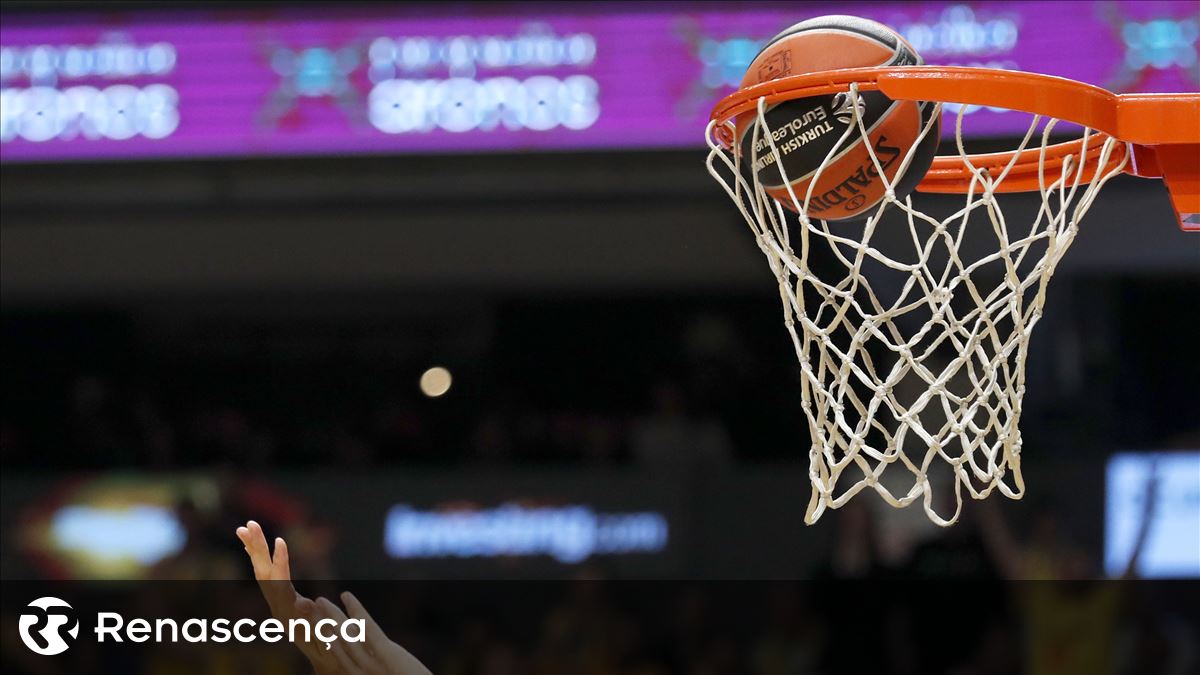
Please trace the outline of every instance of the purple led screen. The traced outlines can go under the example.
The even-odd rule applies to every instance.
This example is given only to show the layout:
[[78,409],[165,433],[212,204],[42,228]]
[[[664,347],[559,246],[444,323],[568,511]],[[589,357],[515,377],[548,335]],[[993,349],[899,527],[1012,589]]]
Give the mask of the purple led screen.
[[[928,62],[1026,70],[1068,77],[1119,91],[1194,91],[1200,87],[1197,4],[1184,2],[740,3],[474,5],[462,3],[340,8],[331,7],[106,12],[6,16],[0,31],[0,155],[4,162],[144,158],[701,147],[703,130],[713,103],[731,90],[764,40],[798,20],[833,12],[871,17],[903,32]],[[977,136],[1023,133],[1027,116],[984,109],[970,111],[968,129]]]

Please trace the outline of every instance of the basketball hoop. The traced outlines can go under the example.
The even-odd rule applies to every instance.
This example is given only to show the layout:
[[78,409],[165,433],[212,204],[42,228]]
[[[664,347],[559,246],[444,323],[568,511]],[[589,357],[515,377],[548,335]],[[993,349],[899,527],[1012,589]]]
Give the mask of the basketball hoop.
[[[707,164],[747,222],[778,281],[786,325],[801,365],[803,408],[811,433],[809,474],[813,488],[805,519],[809,524],[869,486],[896,508],[921,500],[930,520],[945,527],[958,520],[965,492],[979,500],[997,490],[1015,500],[1022,496],[1020,419],[1029,338],[1043,311],[1047,285],[1103,185],[1120,173],[1164,180],[1182,230],[1200,231],[1200,93],[1118,95],[1087,84],[1039,74],[964,67],[906,66],[846,69],[778,78],[738,90],[718,103],[705,133],[710,149]],[[911,195],[898,196],[870,142],[865,142],[877,176],[888,185],[884,199],[866,220],[834,223],[808,216],[819,176],[849,139],[869,139],[858,105],[847,105],[847,125],[802,194],[795,191],[782,161],[758,163],[759,150],[781,157],[765,113],[781,101],[843,93],[853,101],[867,91],[879,91],[891,99],[961,104],[954,125],[955,154],[937,157],[917,187],[918,192],[961,194],[966,198],[950,215],[935,216],[919,209]],[[1031,125],[1014,151],[972,156],[964,150],[963,123],[967,104],[1003,108],[1031,114]],[[1003,213],[1004,193],[1037,191],[1042,201],[1031,223],[1010,222]],[[953,514],[938,514],[930,474],[935,462],[945,462],[954,478]],[[758,172],[745,167],[776,166],[788,194],[784,201],[769,196]],[[898,464],[911,474],[912,484],[899,491],[885,485],[884,472]],[[1072,141],[1051,143],[1053,131],[1075,125],[1083,128]],[[735,121],[750,119],[751,144],[735,142]],[[904,236],[880,236],[885,228],[902,228]],[[935,114],[921,134],[936,133]],[[914,145],[901,160],[904,168],[912,161]]]

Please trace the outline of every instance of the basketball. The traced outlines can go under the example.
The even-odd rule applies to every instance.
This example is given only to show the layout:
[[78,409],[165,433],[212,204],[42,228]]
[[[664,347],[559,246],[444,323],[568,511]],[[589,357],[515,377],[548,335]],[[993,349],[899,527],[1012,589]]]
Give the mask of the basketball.
[[[765,119],[770,138],[755,125],[756,113],[744,113],[734,121],[743,157],[768,194],[795,211],[787,186],[789,182],[798,201],[803,204],[813,178],[817,177],[808,208],[809,217],[833,221],[862,219],[875,213],[886,192],[885,181],[879,179],[879,166],[889,181],[896,180],[895,196],[902,200],[924,176],[936,152],[939,138],[939,107],[931,102],[894,101],[877,91],[860,92],[857,108],[878,161],[878,168],[857,129],[845,134],[847,125],[856,125],[848,92],[785,101],[766,110]],[[850,16],[830,15],[799,22],[769,40],[754,58],[740,85],[744,88],[781,77],[828,70],[881,66],[923,65],[923,59],[900,34],[875,21]],[[903,163],[911,148],[920,142],[907,168]],[[828,157],[832,157],[818,176],[817,172]],[[921,133],[927,124],[932,126],[922,139]]]

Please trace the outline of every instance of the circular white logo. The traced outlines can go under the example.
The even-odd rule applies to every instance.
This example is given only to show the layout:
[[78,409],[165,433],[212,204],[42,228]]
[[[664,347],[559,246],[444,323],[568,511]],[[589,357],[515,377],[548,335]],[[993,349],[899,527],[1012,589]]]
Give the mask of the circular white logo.
[[22,641],[30,650],[42,655],[55,655],[66,651],[77,637],[79,630],[79,623],[71,606],[62,600],[54,597],[47,596],[31,601],[19,619],[19,630]]

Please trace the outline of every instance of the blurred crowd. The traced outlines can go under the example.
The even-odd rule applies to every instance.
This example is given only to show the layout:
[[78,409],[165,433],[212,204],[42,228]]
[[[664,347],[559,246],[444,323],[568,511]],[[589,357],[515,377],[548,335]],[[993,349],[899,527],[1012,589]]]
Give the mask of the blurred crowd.
[[[7,312],[3,333],[6,376],[0,386],[0,458],[6,468],[44,470],[123,467],[182,468],[230,462],[243,467],[361,467],[458,464],[713,465],[762,460],[804,460],[808,434],[800,400],[800,374],[792,343],[779,324],[779,303],[767,293],[750,295],[506,300],[448,311],[462,304],[436,298],[393,314],[377,307],[338,313],[328,307],[298,318],[232,312],[197,301],[195,308]],[[1029,369],[1022,435],[1062,455],[1102,455],[1124,448],[1183,447],[1200,432],[1190,412],[1196,398],[1184,384],[1195,379],[1183,333],[1154,349],[1126,348],[1125,343],[1150,344],[1153,321],[1121,321],[1122,341],[1070,329],[1068,316],[1058,339],[1034,342],[1036,361],[1054,366]],[[447,367],[454,378],[446,395],[430,398],[417,387],[422,372],[434,365]],[[1165,298],[1151,287],[1133,295],[1126,308],[1149,307]]]
[[[153,346],[121,340],[109,347],[56,355],[48,344],[16,344],[0,417],[0,449],[5,467],[32,469],[197,467],[229,462],[245,467],[356,467],[387,465],[483,463],[684,464],[721,465],[742,458],[795,456],[799,394],[792,369],[768,368],[762,344],[747,342],[728,315],[680,313],[667,340],[652,332],[606,349],[610,336],[596,336],[590,344],[561,340],[554,349],[523,350],[520,331],[480,353],[449,364],[455,380],[449,392],[440,398],[427,397],[417,388],[419,374],[432,363],[415,357],[375,362],[345,352],[336,339],[314,339],[316,354],[284,360],[269,345],[241,358],[208,352],[158,357]],[[231,350],[255,349],[252,339],[233,339]],[[11,344],[20,343],[20,323],[7,327]],[[770,347],[787,348],[783,337],[776,335]],[[351,339],[369,340],[369,330]]]
[[131,388],[106,375],[81,374],[69,382],[51,413],[59,421],[50,427],[10,415],[0,421],[0,446],[6,467],[71,469],[132,467],[166,469],[234,462],[244,467],[305,466],[358,467],[385,464],[455,464],[463,462],[507,463],[518,462],[610,464],[635,462],[651,465],[685,463],[725,464],[735,457],[734,445],[724,420],[695,410],[678,384],[667,379],[652,386],[646,408],[616,411],[580,408],[567,402],[553,409],[500,402],[501,411],[487,410],[448,425],[439,411],[429,411],[438,404],[409,397],[365,402],[360,410],[342,417],[335,410],[322,415],[299,414],[290,418],[279,410],[261,414],[250,406],[227,403],[170,405],[149,386]]

